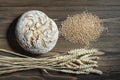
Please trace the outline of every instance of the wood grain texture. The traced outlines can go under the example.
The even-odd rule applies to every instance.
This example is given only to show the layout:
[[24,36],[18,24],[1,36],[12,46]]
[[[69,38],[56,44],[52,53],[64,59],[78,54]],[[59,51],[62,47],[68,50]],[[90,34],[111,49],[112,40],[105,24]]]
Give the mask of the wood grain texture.
[[[29,10],[40,10],[44,12],[50,17],[53,19],[58,19],[56,22],[59,28],[61,23],[68,15],[74,15],[72,14],[80,13],[87,10],[88,11],[93,13],[94,14],[98,15],[101,19],[117,17],[120,17],[120,0],[0,0],[0,48],[6,49],[18,52],[22,54],[24,54],[26,53],[18,44],[15,38],[15,34],[14,33],[17,21],[21,14]],[[44,71],[38,70],[32,70],[17,72],[10,74],[4,75],[0,75],[0,80],[67,80],[77,80],[75,79],[82,80],[120,80],[120,23],[104,23],[104,26],[108,28],[108,32],[103,34],[99,39],[98,41],[93,43],[94,44],[90,46],[101,50],[106,52],[106,54],[100,58],[99,63],[99,69],[100,69],[105,73],[102,75],[101,76],[92,74],[88,75],[73,75],[55,72],[50,72],[50,74],[46,74],[42,72]],[[62,37],[60,37],[56,46],[52,51],[55,52],[64,52],[71,49],[78,48],[80,47],[79,44],[73,44],[67,41]]]

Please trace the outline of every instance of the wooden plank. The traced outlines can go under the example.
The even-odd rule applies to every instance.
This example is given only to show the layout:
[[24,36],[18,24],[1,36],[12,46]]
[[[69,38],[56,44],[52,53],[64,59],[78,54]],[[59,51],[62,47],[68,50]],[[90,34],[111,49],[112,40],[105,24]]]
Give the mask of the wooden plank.
[[[117,17],[120,17],[120,0],[0,0],[0,48],[1,48],[25,54],[26,53],[19,45],[15,39],[15,34],[14,34],[16,22],[17,22],[16,18],[17,18],[22,14],[27,11],[32,10],[41,10],[47,14],[47,15],[53,19],[58,19],[56,22],[60,29],[61,23],[68,15],[72,15],[78,13],[80,13],[84,11],[92,12],[94,14],[98,15],[101,19]],[[89,47],[93,48],[97,48],[107,53],[99,58],[101,59],[98,62],[100,67],[98,68],[104,72],[104,74],[100,76],[92,74],[88,75],[73,75],[55,72],[50,72],[50,74],[46,74],[39,70],[38,69],[25,71],[17,72],[10,74],[0,76],[0,80],[28,80],[26,79],[33,80],[67,80],[77,80],[75,79],[84,80],[120,80],[120,76],[119,78],[120,72],[120,27],[120,23],[112,23],[108,22],[110,23],[104,23],[104,26],[108,28],[108,32],[103,34],[99,39],[99,40],[93,43],[94,44]],[[71,49],[80,48],[80,45],[78,44],[73,44],[69,42],[62,37],[60,37],[55,48],[48,54],[55,52],[54,55],[57,52],[65,52]],[[6,54],[4,53],[0,53],[1,54]],[[29,55],[32,56],[34,55]]]
[[0,4],[1,7],[6,6],[14,6],[12,7],[21,6],[25,6],[23,7],[27,6],[31,6],[29,7],[34,6],[44,6],[44,7],[48,6],[46,7],[51,6],[49,7],[54,6],[73,6],[80,5],[93,6],[93,5],[98,6],[114,6],[118,5],[116,6],[120,5],[120,4],[119,0],[100,0],[102,1],[96,0],[69,0],[71,1],[67,0],[40,0],[42,1],[34,0],[28,0],[30,1],[22,0],[18,1],[20,0],[9,0],[11,1],[6,0],[2,0],[0,1],[1,5]]
[[[98,41],[92,44],[91,47],[92,48],[97,48],[104,51],[111,52],[120,52],[120,45],[119,47],[120,43],[120,39],[118,38],[115,39],[114,36],[112,41],[112,38],[108,38],[108,40],[104,41],[105,40],[101,41],[103,40],[99,41]],[[52,51],[55,52],[53,51],[58,52],[64,52],[72,49],[79,48],[80,48],[80,45],[78,44],[73,44],[69,42],[63,38],[59,38],[59,39],[55,47]],[[11,50],[19,52],[23,52],[21,51],[22,49],[18,44],[16,40],[12,39],[7,39],[9,40],[5,39],[0,39],[0,43],[1,41],[0,45],[1,47],[0,48]]]

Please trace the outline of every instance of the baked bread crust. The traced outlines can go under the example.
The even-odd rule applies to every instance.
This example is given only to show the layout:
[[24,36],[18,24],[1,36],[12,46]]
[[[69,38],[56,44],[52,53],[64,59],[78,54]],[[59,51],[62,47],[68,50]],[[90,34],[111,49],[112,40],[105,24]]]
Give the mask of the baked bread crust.
[[25,13],[24,13],[18,21],[16,29],[16,35],[18,42],[21,46],[22,47],[26,50],[32,53],[45,53],[49,51],[55,47],[53,46],[55,46],[58,39],[58,35],[59,33],[56,23],[51,19],[44,13],[41,11],[35,10],[31,10],[33,11],[29,11]]

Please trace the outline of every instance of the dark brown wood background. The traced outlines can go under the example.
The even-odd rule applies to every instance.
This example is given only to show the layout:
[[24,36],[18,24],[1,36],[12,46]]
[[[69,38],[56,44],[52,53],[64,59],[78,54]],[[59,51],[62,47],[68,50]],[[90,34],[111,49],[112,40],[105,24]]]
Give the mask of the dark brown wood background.
[[[76,13],[80,13],[87,10],[87,11],[97,15],[101,18],[107,18],[120,17],[120,0],[0,0],[0,48],[6,49],[21,53],[25,53],[18,44],[15,39],[14,33],[17,20],[21,14],[29,10],[40,10],[44,12],[50,17],[54,19],[59,19],[59,20],[55,22],[57,23],[58,27],[60,27],[60,23],[69,15],[75,14]],[[104,26],[108,28],[108,32],[103,34],[98,41],[94,43],[91,47],[97,48],[101,50],[106,52],[106,54],[100,58],[99,63],[99,69],[100,69],[105,73],[101,76],[93,74],[87,75],[73,75],[60,73],[50,72],[50,74],[46,74],[39,70],[31,70],[18,72],[5,75],[0,75],[0,80],[67,80],[77,80],[75,79],[84,80],[120,80],[120,23],[104,23]],[[71,49],[78,48],[79,48],[79,45],[70,43],[64,39],[65,38],[60,37],[58,42],[56,46],[52,51],[63,52]]]

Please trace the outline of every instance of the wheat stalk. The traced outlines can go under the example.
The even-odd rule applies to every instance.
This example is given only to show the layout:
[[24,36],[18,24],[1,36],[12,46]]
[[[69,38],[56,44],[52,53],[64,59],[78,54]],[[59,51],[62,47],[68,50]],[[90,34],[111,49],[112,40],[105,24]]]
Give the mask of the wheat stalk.
[[[98,55],[102,55],[105,53],[100,51],[99,51],[96,49],[74,49],[69,51],[65,54],[58,55],[56,56],[40,58],[35,58],[29,57],[22,55],[18,55],[23,57],[12,57],[8,56],[0,55],[0,74],[3,74],[10,73],[23,70],[36,69],[36,68],[44,70],[49,70],[62,72],[66,73],[79,74],[87,74],[91,73],[102,74],[102,71],[96,69],[97,66],[98,68],[97,61],[99,59]],[[5,52],[12,54],[15,54],[16,56],[17,53],[2,49],[0,49],[0,51]]]

